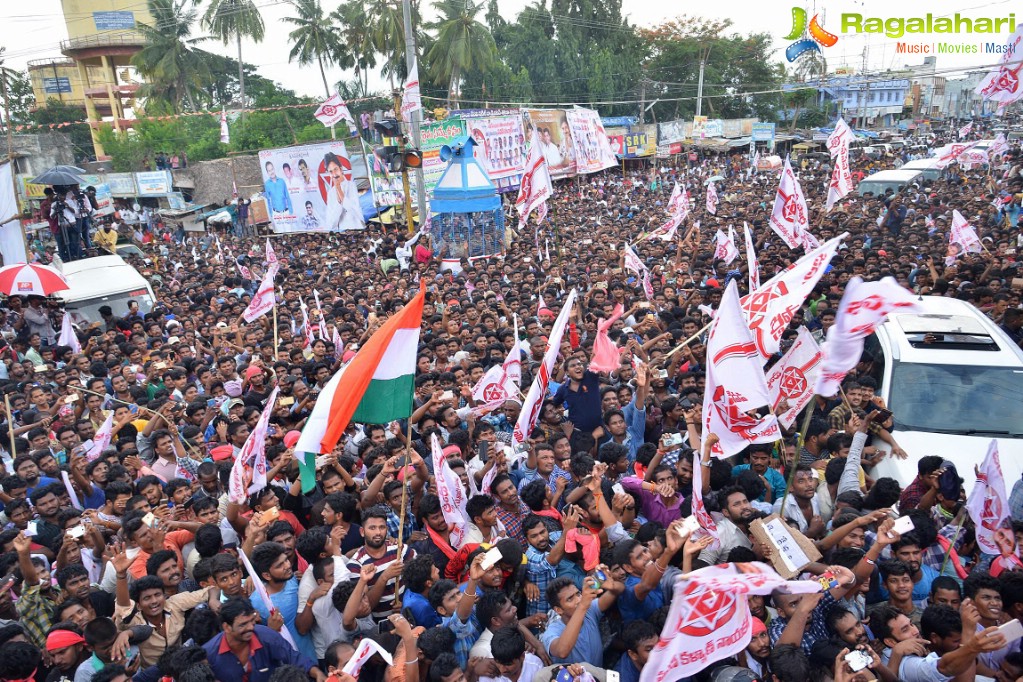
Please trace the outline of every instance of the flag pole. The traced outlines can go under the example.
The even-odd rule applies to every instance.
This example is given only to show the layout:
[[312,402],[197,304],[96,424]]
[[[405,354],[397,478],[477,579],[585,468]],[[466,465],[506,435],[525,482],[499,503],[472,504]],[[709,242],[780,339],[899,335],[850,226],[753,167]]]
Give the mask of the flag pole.
[[9,394],[5,394],[4,398],[8,419],[8,429],[9,433],[11,450],[10,454],[12,459],[17,458],[16,445],[15,446],[16,441],[14,433],[14,419]]
[[273,323],[274,345],[274,361],[277,362],[279,358],[278,355],[279,342],[278,323],[277,305],[276,298],[276,294],[274,295],[273,314]]
[[950,558],[951,554],[954,550],[955,544],[962,530],[965,519],[964,517],[967,510],[964,504],[960,509],[955,518],[954,521],[957,525],[956,532],[951,541],[940,568],[939,575],[943,575]]
[[[714,321],[707,323],[707,324],[690,337],[678,345],[664,356],[663,356],[662,361],[667,362],[672,356],[697,338],[707,330],[708,330]],[[654,364],[660,361],[654,361]]]
[[[396,561],[401,561],[403,551],[404,533],[404,526],[406,514],[408,482],[407,475],[402,481],[402,488],[401,507],[399,517],[399,523]],[[402,469],[407,473],[407,467],[411,460],[412,426],[411,413],[407,423],[406,437],[406,463],[402,465]],[[401,597],[400,586],[401,578],[400,574],[395,579],[395,607],[400,613],[401,605]]]
[[[785,504],[794,479],[795,473],[804,443],[806,434],[813,416],[815,406],[813,395],[806,408],[806,414],[803,420],[800,431],[797,437],[795,459],[788,473],[787,481],[780,508],[780,515],[785,518]],[[784,464],[784,447],[779,454]]]

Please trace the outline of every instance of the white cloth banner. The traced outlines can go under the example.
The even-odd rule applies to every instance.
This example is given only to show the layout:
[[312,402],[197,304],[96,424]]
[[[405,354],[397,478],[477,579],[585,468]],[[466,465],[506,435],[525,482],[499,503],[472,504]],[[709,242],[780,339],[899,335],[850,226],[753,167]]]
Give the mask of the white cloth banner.
[[853,182],[849,159],[850,147],[853,137],[852,131],[843,119],[839,118],[834,130],[827,141],[833,164],[833,171],[826,201],[826,211],[830,211],[835,203],[853,191]]
[[418,64],[415,63],[412,70],[408,75],[404,88],[401,107],[401,113],[403,120],[407,123],[411,123],[412,119],[412,113],[423,108],[422,104],[418,71]]
[[[821,349],[807,328],[801,325],[797,337],[792,346],[778,362],[766,373],[766,380],[771,399],[772,408],[784,428],[788,429],[795,421],[798,415],[813,397],[813,390],[820,373],[823,356]],[[778,408],[783,399],[788,407],[784,412],[778,413]]]
[[706,210],[710,213],[716,215],[716,210],[718,202],[718,196],[714,182],[709,182],[707,187],[706,204]]
[[264,277],[259,287],[245,310],[242,314],[243,319],[248,323],[252,323],[255,320],[271,311],[275,304],[274,275],[275,270],[271,267]]
[[998,102],[1003,107],[1023,97],[1023,88],[1020,83],[1020,72],[1023,65],[1020,58],[1023,53],[1023,23],[1020,23],[1012,36],[1008,40],[998,67],[987,74],[977,85],[975,93],[986,99]]
[[109,446],[112,440],[113,422],[113,412],[111,411],[95,434],[92,440],[92,445],[86,453],[86,457],[89,462],[94,461],[102,455],[104,450]]
[[953,218],[949,235],[949,243],[945,261],[946,266],[952,265],[962,253],[981,253],[983,246],[975,230],[963,216],[957,210],[953,210]]
[[749,287],[750,294],[760,288],[760,278],[759,263],[756,256],[753,238],[748,225],[744,220],[744,235],[748,266]]
[[728,457],[738,453],[750,444],[772,442],[780,438],[780,429],[776,418],[770,414],[760,418],[749,416],[748,412],[771,404],[760,357],[741,310],[736,282],[732,279],[726,288],[708,337],[706,349],[706,383],[703,410],[704,433],[714,433],[720,438],[711,451],[716,457]]
[[802,244],[801,233],[809,228],[807,205],[802,190],[791,166],[787,156],[782,171],[775,201],[769,223],[772,228],[785,242],[791,248],[796,248]]
[[349,660],[342,669],[343,672],[357,679],[362,667],[374,654],[379,654],[384,661],[389,665],[393,665],[393,656],[380,645],[368,637],[364,637]]
[[519,214],[519,230],[526,226],[530,212],[538,208],[542,209],[536,222],[541,222],[546,213],[546,203],[553,193],[553,188],[550,174],[543,151],[543,146],[536,130],[534,129],[531,142],[520,182],[519,192],[515,202],[516,209]]
[[734,240],[734,229],[730,224],[727,236],[721,230],[717,230],[715,238],[716,242],[715,252],[713,256],[713,260],[724,260],[726,265],[730,265],[740,254]]
[[0,254],[3,258],[4,265],[27,262],[25,243],[18,216],[18,211],[12,175],[12,166],[10,162],[0,163],[0,221],[16,218],[0,225]]
[[345,101],[336,91],[335,94],[323,102],[314,113],[314,116],[327,127],[333,126],[343,120],[347,122],[354,129],[356,123]]
[[975,525],[977,542],[984,554],[1001,555],[1002,551],[996,538],[999,533],[1005,533],[1013,543],[1011,528],[1007,528],[1006,522],[1009,518],[1009,507],[1005,484],[1000,464],[997,440],[991,439],[988,451],[980,468],[973,488],[968,497],[966,505],[969,514]]
[[62,320],[60,335],[57,342],[59,346],[66,346],[71,348],[74,354],[81,354],[82,348],[73,327],[70,314],[65,311],[63,315]]
[[751,640],[753,625],[747,595],[767,595],[776,590],[794,594],[806,594],[820,591],[820,585],[816,580],[786,581],[764,562],[722,564],[696,570],[676,582],[669,612],[661,635],[640,675],[640,682],[670,682],[694,675],[716,661],[735,655],[745,649]]
[[823,347],[824,356],[819,377],[814,390],[816,394],[828,397],[838,394],[841,382],[847,374],[859,361],[863,351],[864,339],[886,320],[889,313],[895,310],[906,311],[918,310],[917,296],[899,285],[894,278],[889,276],[875,282],[865,282],[859,277],[854,277],[849,280],[839,306],[834,325],[828,330],[826,342]]
[[464,544],[466,532],[466,513],[465,508],[467,500],[466,491],[462,485],[461,480],[448,463],[436,434],[431,439],[431,451],[436,481],[437,494],[440,502],[444,519],[448,526],[451,546],[456,549],[460,548]]

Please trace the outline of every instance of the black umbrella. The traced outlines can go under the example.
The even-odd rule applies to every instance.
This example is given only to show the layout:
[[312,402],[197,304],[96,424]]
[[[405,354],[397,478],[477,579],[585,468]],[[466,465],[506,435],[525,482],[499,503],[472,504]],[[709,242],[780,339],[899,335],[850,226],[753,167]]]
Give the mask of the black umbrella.
[[77,166],[67,165],[57,165],[31,180],[31,184],[48,185],[76,185],[81,183],[81,175],[87,172]]

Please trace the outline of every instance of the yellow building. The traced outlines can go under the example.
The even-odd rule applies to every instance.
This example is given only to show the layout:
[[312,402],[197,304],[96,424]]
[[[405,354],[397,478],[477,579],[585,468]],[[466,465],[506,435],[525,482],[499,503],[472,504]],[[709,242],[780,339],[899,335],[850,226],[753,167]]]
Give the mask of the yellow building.
[[140,22],[151,25],[153,21],[145,0],[60,0],[69,38],[61,43],[61,52],[67,59],[36,60],[28,66],[38,106],[45,106],[48,99],[53,98],[69,104],[84,105],[91,128],[97,159],[104,159],[104,152],[96,137],[96,130],[104,120],[120,130],[131,126],[130,116],[125,113],[139,86],[130,63],[131,57],[144,46],[144,40],[135,28]]

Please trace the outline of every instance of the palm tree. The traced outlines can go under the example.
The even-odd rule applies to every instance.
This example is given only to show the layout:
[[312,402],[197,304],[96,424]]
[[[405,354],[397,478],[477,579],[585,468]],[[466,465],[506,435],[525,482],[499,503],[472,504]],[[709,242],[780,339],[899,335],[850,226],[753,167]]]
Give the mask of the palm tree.
[[289,33],[289,38],[293,44],[289,57],[289,61],[297,60],[300,65],[307,65],[315,61],[318,64],[327,98],[332,97],[325,73],[325,63],[330,64],[337,58],[346,56],[337,28],[334,24],[332,17],[325,14],[319,0],[290,0],[299,15],[295,17],[284,17],[285,21],[298,27]]
[[[370,27],[370,37],[375,51],[384,57],[384,63],[383,70],[388,76],[392,89],[394,85],[394,75],[404,68],[404,29],[401,2],[393,0],[368,0],[365,10],[367,20]],[[414,16],[412,25],[416,25]]]
[[354,66],[357,79],[361,80],[363,92],[368,91],[369,70],[376,67],[376,51],[371,23],[368,16],[365,0],[350,0],[333,11],[330,16],[331,21],[341,27],[342,36],[339,47],[346,52],[334,56],[334,62],[345,68]]
[[148,0],[149,13],[153,18],[153,25],[138,24],[137,29],[145,40],[145,46],[131,58],[132,63],[146,82],[139,95],[149,100],[167,104],[176,112],[181,110],[182,99],[187,102],[191,110],[198,111],[193,95],[201,92],[202,88],[211,78],[210,70],[200,51],[194,47],[206,38],[191,38],[193,28],[198,18],[198,10],[186,7],[193,0]]
[[470,0],[438,0],[433,4],[441,17],[430,25],[436,32],[436,40],[426,56],[438,78],[446,79],[449,83],[448,100],[449,109],[456,102],[460,81],[463,74],[474,69],[483,70],[489,69],[498,52],[491,31],[478,18],[484,10],[484,3],[475,4]]
[[801,55],[795,68],[795,76],[801,82],[811,82],[823,78],[827,73],[827,60],[819,50],[813,50]]
[[258,9],[252,0],[212,0],[203,18],[203,24],[227,45],[233,36],[237,42],[241,104],[244,108],[245,100],[244,67],[241,42],[242,36],[247,36],[257,43],[262,41],[264,34],[264,24]]

